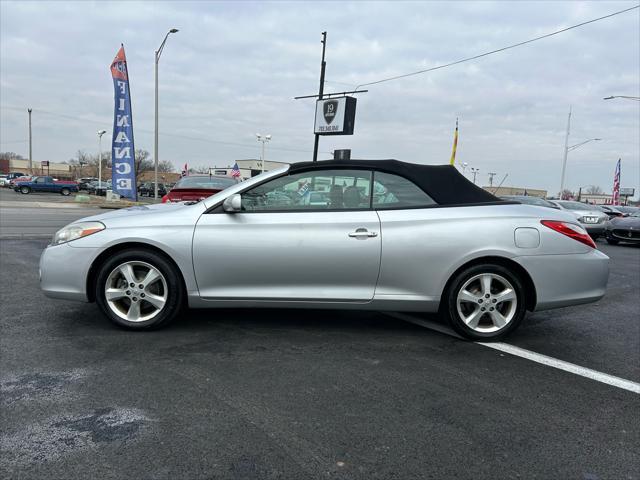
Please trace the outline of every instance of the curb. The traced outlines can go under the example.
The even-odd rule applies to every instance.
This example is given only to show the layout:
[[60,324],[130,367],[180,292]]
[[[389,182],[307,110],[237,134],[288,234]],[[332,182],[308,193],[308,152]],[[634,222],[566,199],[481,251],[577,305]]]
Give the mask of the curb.
[[0,240],[32,240],[51,239],[53,236],[53,234],[0,234]]

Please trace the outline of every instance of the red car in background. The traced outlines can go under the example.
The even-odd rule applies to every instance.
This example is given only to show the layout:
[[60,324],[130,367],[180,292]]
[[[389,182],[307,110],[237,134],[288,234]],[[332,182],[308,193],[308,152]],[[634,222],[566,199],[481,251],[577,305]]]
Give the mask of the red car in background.
[[170,191],[162,197],[162,203],[168,203],[188,201],[199,201],[223,190],[226,188],[236,184],[237,182],[234,178],[225,176],[205,175],[190,175],[180,179]]

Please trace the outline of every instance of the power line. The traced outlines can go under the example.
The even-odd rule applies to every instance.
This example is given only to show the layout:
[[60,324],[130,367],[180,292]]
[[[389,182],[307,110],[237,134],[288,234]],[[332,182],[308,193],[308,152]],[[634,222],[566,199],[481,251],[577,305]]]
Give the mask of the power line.
[[[254,149],[256,148],[255,144],[245,144],[237,142],[232,142],[208,139],[207,138],[170,133],[163,132],[159,132],[159,134],[165,137],[172,137],[208,143],[242,147]],[[110,121],[105,122],[101,121],[88,119],[70,115],[61,114],[39,109],[33,109],[34,112],[62,118],[85,122],[103,126],[112,122]],[[281,147],[270,147],[271,150],[283,151],[297,153],[311,153],[311,151]],[[22,112],[26,110],[23,108],[9,106],[1,106],[0,109],[13,110]],[[135,128],[135,132],[140,132],[153,135],[154,131],[139,128]],[[325,154],[331,154],[331,152],[323,152]]]
[[[396,76],[381,79],[376,81],[360,84],[356,86],[356,90],[362,87],[374,85],[400,79],[425,73],[445,68],[487,56],[528,44],[566,32],[573,29],[577,28],[615,16],[639,8],[640,4],[632,7],[622,10],[568,27],[557,31],[504,47],[477,55],[434,67]],[[326,82],[329,83],[342,83],[340,82]]]

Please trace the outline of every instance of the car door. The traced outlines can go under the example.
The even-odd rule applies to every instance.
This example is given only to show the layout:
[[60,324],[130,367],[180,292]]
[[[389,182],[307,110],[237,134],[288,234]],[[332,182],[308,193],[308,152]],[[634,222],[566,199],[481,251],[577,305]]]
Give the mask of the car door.
[[36,177],[34,181],[32,183],[31,188],[33,191],[40,192],[46,191],[46,186],[45,177],[40,176],[42,177]]
[[[193,262],[200,295],[205,299],[240,299],[294,301],[349,302],[366,302],[372,300],[379,270],[381,250],[380,225],[376,212],[371,209],[371,172],[364,170],[317,170],[278,177],[242,193],[242,212],[227,213],[218,208],[202,215],[196,226],[193,241]],[[330,200],[323,205],[312,205],[309,201],[310,191],[326,191]]]

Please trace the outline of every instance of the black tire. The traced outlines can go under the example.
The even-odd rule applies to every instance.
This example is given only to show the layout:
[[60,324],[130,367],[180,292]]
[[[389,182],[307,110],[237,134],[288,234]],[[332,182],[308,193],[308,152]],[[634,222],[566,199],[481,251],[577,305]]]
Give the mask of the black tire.
[[69,196],[70,194],[70,190],[67,188],[62,188],[60,193],[64,196]]
[[28,194],[32,191],[31,190],[29,187],[23,186],[19,188],[20,193],[23,194]]
[[[173,264],[163,256],[152,251],[137,249],[131,249],[119,252],[106,260],[99,268],[95,284],[95,294],[96,302],[103,314],[118,326],[132,330],[152,330],[166,326],[178,316],[185,302],[185,293],[181,274]],[[132,322],[122,318],[112,311],[105,297],[105,288],[107,280],[112,271],[124,263],[133,261],[148,263],[163,274],[167,287],[167,300],[162,309],[154,317],[149,320],[137,322]]]
[[[453,278],[442,299],[441,306],[441,312],[447,319],[454,330],[465,338],[477,341],[497,341],[507,336],[519,326],[526,314],[526,304],[523,283],[520,277],[504,266],[493,264],[478,264],[470,267],[462,271]],[[459,292],[468,280],[482,274],[493,274],[502,277],[510,283],[516,296],[516,303],[512,319],[503,327],[494,332],[484,332],[475,330],[469,327],[461,317],[458,311],[457,298]],[[482,319],[489,319],[488,312]]]
[[619,240],[608,238],[606,238],[607,243],[611,245],[617,245],[619,244]]

